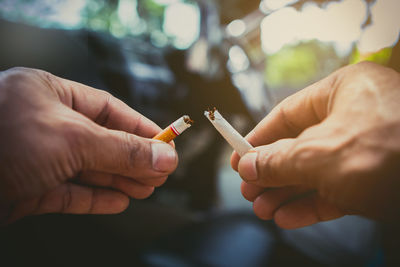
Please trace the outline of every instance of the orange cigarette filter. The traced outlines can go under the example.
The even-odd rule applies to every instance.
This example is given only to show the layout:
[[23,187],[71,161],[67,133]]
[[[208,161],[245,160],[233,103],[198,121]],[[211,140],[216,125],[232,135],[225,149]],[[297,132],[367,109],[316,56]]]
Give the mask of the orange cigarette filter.
[[171,141],[191,126],[194,122],[188,115],[184,115],[171,124],[162,131],[152,138],[154,139],[163,141],[167,143]]

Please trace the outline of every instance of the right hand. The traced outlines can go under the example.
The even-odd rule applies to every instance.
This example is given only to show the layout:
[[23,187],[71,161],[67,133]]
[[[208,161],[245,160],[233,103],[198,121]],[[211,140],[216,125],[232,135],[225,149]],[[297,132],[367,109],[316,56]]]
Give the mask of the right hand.
[[0,73],[0,222],[10,222],[30,214],[53,213],[86,213],[105,214],[121,212],[129,205],[129,197],[142,199],[149,196],[156,186],[163,184],[170,173],[176,169],[178,158],[173,145],[150,139],[161,130],[158,126],[108,93],[75,82],[60,78],[43,71],[24,68],[15,68]]
[[277,224],[284,228],[296,228],[340,217],[347,214],[359,214],[380,219],[400,219],[400,74],[392,70],[369,62],[344,67],[326,78],[291,96],[283,101],[247,135],[247,140],[257,148],[253,151],[246,154],[240,159],[235,152],[231,158],[232,167],[237,170],[243,179],[242,192],[246,199],[254,202],[254,211],[262,219],[274,219]]

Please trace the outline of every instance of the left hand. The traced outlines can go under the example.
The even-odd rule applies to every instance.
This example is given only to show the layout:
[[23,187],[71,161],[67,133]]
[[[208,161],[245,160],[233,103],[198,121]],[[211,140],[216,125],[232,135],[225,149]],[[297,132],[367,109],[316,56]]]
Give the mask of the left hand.
[[150,138],[162,130],[157,125],[105,91],[98,90],[75,82],[60,78],[43,71],[24,68],[15,68],[0,73],[0,222],[8,223],[27,215],[49,213],[106,214],[121,212],[129,205],[129,197],[141,199],[149,196],[153,191],[155,186],[159,186],[165,182],[169,174],[176,169],[178,158],[172,143],[168,144]]

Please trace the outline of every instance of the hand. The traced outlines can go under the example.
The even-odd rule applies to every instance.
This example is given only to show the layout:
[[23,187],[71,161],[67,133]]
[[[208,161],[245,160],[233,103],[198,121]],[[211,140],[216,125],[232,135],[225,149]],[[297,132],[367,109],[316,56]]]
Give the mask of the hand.
[[244,181],[241,189],[245,198],[254,202],[253,208],[257,216],[263,219],[274,219],[277,224],[284,228],[296,228],[340,217],[347,214],[359,214],[383,220],[400,219],[400,75],[396,71],[371,63],[365,62],[340,69],[326,78],[285,99],[248,134],[247,140],[257,148],[240,158],[235,152],[231,159],[232,167],[237,170]]
[[32,69],[15,68],[0,73],[0,222],[11,222],[26,215],[57,212],[66,213],[92,213],[101,214],[121,212],[129,205],[129,197],[142,199],[149,196],[156,186],[163,184],[168,176],[177,166],[177,154],[172,145],[149,139],[161,130],[158,126],[106,92],[54,76],[46,72]]

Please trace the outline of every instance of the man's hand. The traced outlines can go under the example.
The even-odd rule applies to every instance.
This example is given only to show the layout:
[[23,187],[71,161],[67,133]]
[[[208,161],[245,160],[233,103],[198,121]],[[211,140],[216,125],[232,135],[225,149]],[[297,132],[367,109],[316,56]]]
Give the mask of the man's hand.
[[400,74],[392,70],[372,63],[365,62],[340,69],[326,78],[285,99],[248,134],[247,139],[252,145],[257,146],[253,152],[249,152],[240,159],[235,152],[231,159],[232,166],[243,177],[242,192],[245,198],[254,202],[254,210],[257,216],[263,219],[274,219],[277,224],[284,228],[296,228],[340,217],[347,214],[359,214],[375,218],[390,220],[400,219]]
[[164,183],[168,175],[176,168],[178,159],[175,149],[171,145],[150,139],[161,130],[158,126],[106,92],[94,89],[84,85],[57,77],[43,71],[23,68],[15,68],[0,73],[0,222],[10,222],[26,215],[57,212],[68,213],[117,213],[123,211],[129,203],[129,197],[138,198],[146,198],[152,193],[155,187]]

